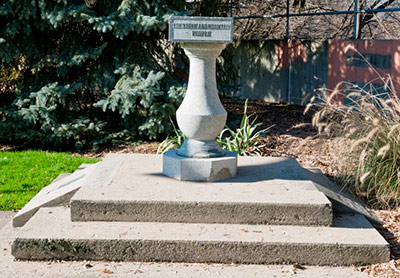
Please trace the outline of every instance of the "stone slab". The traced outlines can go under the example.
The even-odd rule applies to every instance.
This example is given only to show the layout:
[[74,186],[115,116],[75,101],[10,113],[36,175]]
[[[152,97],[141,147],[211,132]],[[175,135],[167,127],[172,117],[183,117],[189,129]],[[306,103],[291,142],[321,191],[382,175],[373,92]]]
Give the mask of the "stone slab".
[[42,207],[51,207],[63,205],[67,205],[73,195],[82,185],[87,178],[93,171],[96,165],[83,164],[72,174],[64,173],[60,175],[49,185],[45,187],[20,210],[13,218],[13,227],[21,227]]
[[[233,264],[188,263],[152,262],[128,262],[90,261],[29,261],[15,260],[11,253],[11,244],[18,232],[19,228],[13,228],[10,220],[6,226],[0,230],[0,277],[5,278],[28,277],[47,277],[70,278],[83,277],[87,278],[100,277],[107,277],[130,278],[134,277],[145,278],[199,278],[203,277],[240,278],[246,277],[259,278],[271,277],[294,278],[346,277],[355,278],[368,278],[367,274],[359,271],[354,267],[304,266],[305,269],[300,270],[293,267],[293,265],[261,265],[247,264],[243,265]],[[109,274],[104,273],[104,268],[113,273]]]
[[27,260],[99,260],[122,261],[155,261],[201,263],[221,263],[290,264],[295,263],[314,265],[362,265],[388,261],[390,257],[389,245],[363,216],[342,216],[336,219],[333,227],[278,226],[234,224],[203,224],[139,222],[134,223],[124,222],[71,222],[68,208],[43,208],[23,227],[19,231],[12,245],[12,254],[16,259]]
[[[50,183],[54,183],[59,181],[71,175],[73,173],[61,173]],[[86,168],[88,164],[83,164],[76,170],[82,170]]]
[[303,170],[295,159],[281,158],[239,157],[239,170],[236,178],[217,182],[196,182],[180,181],[161,175],[161,164],[162,156],[158,155],[128,154],[113,154],[106,157],[103,162],[119,160],[123,162],[119,172],[108,186],[95,188],[83,187],[75,194],[70,203],[72,221],[142,221],[204,223],[238,223],[261,224],[279,224],[328,226],[332,224],[332,210],[330,201],[320,192],[316,188],[312,182],[302,178]]
[[332,203],[334,211],[340,213],[356,213],[361,214],[368,218],[372,223],[382,224],[382,222],[370,208],[363,202],[349,193],[343,188],[336,184],[332,182],[329,178],[325,176],[319,168],[306,168],[305,173],[318,189],[325,194]]
[[107,187],[111,184],[118,173],[123,163],[123,162],[118,155],[107,155],[108,159],[100,162],[95,165],[97,165],[93,172],[88,178],[85,182],[84,185],[88,187],[95,188]]
[[237,153],[227,151],[224,157],[200,158],[196,158],[182,157],[177,154],[178,150],[170,150],[163,155],[163,169],[162,173],[167,176],[180,180],[189,181],[218,181],[235,177],[237,172]]

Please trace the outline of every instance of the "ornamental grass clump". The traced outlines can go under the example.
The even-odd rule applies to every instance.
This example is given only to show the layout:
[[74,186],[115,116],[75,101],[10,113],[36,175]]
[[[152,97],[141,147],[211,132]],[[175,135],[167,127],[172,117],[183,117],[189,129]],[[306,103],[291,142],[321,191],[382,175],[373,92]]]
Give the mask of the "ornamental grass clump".
[[[400,100],[391,78],[380,76],[380,83],[385,84],[378,88],[372,85],[376,80],[362,87],[353,84],[343,83],[339,84],[332,94],[322,103],[317,104],[321,109],[313,116],[313,124],[321,134],[336,138],[337,142],[341,142],[340,151],[338,155],[340,172],[339,181],[360,197],[376,208],[395,208],[399,206],[400,200]],[[345,93],[337,88],[345,87],[347,91],[345,105],[336,104],[339,97]],[[306,110],[312,105],[311,103]]]

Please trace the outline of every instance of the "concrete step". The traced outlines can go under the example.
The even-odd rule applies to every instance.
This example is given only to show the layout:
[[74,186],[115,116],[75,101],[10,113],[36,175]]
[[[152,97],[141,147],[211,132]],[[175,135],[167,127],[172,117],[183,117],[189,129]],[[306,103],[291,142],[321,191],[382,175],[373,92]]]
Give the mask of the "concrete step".
[[361,265],[387,261],[390,257],[389,245],[362,215],[344,216],[334,220],[334,227],[313,227],[274,225],[267,225],[183,223],[129,222],[71,222],[69,208],[43,208],[28,222],[20,230],[12,245],[12,254],[16,259],[27,260],[98,260],[121,261],[138,261],[151,262],[156,261],[197,263],[208,262],[212,263],[277,264],[296,263],[314,265]]
[[13,218],[13,227],[21,227],[42,207],[53,207],[57,206],[68,205],[71,198],[84,183],[85,179],[91,174],[96,167],[94,164],[81,164],[78,169],[72,173],[61,173],[52,183],[45,187],[24,206]]
[[[332,222],[332,208],[331,203],[324,194],[320,192],[304,173],[304,169],[300,166],[294,158],[238,157],[238,173],[235,179],[207,183],[199,182],[180,181],[161,175],[162,164],[162,157],[157,155],[125,154],[113,154],[106,157],[102,163],[110,165],[120,163],[118,169],[111,178],[107,175],[101,176],[101,170],[97,175],[93,174],[84,186],[71,198],[71,217],[73,221],[123,221],[201,223],[232,223],[319,226],[330,226]],[[96,186],[99,184],[107,186]]]

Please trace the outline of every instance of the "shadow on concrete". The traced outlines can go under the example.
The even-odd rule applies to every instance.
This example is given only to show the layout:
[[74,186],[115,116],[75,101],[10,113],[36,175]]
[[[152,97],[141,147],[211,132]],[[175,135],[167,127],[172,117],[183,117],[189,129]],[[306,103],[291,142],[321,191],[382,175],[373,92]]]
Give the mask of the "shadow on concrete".
[[397,236],[395,235],[383,226],[382,224],[374,223],[374,226],[377,230],[385,239],[390,245],[391,260],[392,259],[396,260],[400,259],[400,243],[398,242],[397,242],[396,238],[398,238],[398,234]]
[[239,166],[236,178],[223,181],[222,182],[248,183],[265,181],[278,179],[283,180],[301,181],[308,180],[307,176],[303,174],[303,170],[300,166],[296,167],[296,166],[287,167],[287,163],[274,163],[270,164],[247,166]]
[[[280,161],[275,162],[261,163],[256,165],[242,166],[238,166],[237,176],[235,178],[227,179],[221,181],[209,182],[210,184],[215,183],[251,183],[274,180],[278,179],[283,180],[287,180],[300,181],[309,180],[309,178],[304,174],[304,170],[298,163],[294,158],[285,158],[283,159],[275,159]],[[165,176],[161,173],[149,173],[145,175],[151,176],[170,178]],[[198,183],[204,183],[203,181]]]

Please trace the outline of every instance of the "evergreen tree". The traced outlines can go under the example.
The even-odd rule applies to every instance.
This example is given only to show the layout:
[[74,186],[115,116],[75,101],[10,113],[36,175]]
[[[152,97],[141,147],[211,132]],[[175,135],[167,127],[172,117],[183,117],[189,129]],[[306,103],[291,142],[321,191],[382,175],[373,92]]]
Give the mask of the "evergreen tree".
[[11,0],[0,3],[0,55],[1,63],[9,68],[18,69],[18,76],[13,103],[0,104],[0,140],[56,148],[81,147],[97,145],[111,140],[130,141],[138,139],[152,139],[171,130],[170,120],[181,100],[184,89],[174,74],[174,65],[172,61],[174,48],[167,40],[166,31],[169,16],[184,10],[185,0],[127,0],[117,1],[95,0]]

